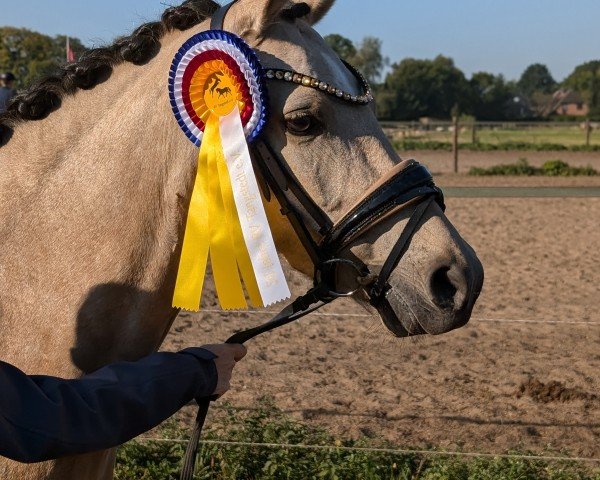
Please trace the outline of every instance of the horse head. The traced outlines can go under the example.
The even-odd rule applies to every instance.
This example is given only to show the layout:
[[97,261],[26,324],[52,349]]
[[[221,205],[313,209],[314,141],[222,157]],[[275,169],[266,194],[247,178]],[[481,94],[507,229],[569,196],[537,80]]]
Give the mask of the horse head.
[[[334,2],[330,0],[314,0],[294,5],[284,0],[260,0],[260,8],[250,11],[245,0],[241,0],[232,6],[225,20],[224,28],[243,37],[256,49],[270,79],[268,83],[272,111],[265,136],[278,157],[284,159],[295,177],[314,201],[334,223],[338,222],[379,183],[383,183],[391,170],[398,170],[401,160],[383,133],[371,104],[356,102],[354,97],[361,94],[361,80],[329,47],[313,27],[329,10]],[[474,251],[461,237],[436,202],[431,202],[415,229],[406,252],[391,273],[385,295],[389,308],[380,309],[385,325],[397,336],[425,333],[439,334],[464,325],[469,319],[483,281],[483,269]],[[419,203],[412,202],[386,215],[378,224],[358,235],[347,244],[342,256],[357,259],[368,266],[371,272],[380,272]],[[289,224],[278,213],[280,206],[272,200],[269,209],[280,249],[293,267],[307,274],[313,274],[313,263]],[[342,277],[356,276],[352,269],[336,273]],[[305,225],[314,224],[314,219],[304,218]],[[366,304],[366,299],[360,295],[356,298]]]

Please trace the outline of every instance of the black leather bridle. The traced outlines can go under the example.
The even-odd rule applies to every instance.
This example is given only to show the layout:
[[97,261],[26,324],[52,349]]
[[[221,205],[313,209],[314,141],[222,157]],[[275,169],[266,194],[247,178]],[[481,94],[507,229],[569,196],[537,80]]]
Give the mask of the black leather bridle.
[[[314,285],[308,292],[297,298],[272,319],[263,325],[234,334],[226,342],[242,344],[261,334],[290,323],[320,308],[338,298],[352,296],[362,291],[371,305],[376,308],[387,328],[398,336],[405,336],[409,334],[402,325],[390,304],[388,298],[391,288],[388,281],[393,271],[408,248],[411,239],[429,206],[435,201],[445,211],[443,193],[434,183],[431,175],[427,169],[414,160],[400,163],[374,185],[364,197],[337,222],[333,222],[302,187],[284,159],[280,157],[263,137],[255,141],[251,147],[254,164],[262,179],[260,183],[267,202],[274,195],[281,207],[281,211],[288,219],[314,265]],[[348,249],[356,239],[366,233],[379,223],[410,204],[416,206],[405,227],[381,269],[378,273],[372,273],[362,261],[348,253]],[[185,454],[181,480],[192,480],[200,437],[211,400],[200,401],[194,429]],[[228,10],[236,0],[213,13],[211,21],[211,30],[221,30]],[[351,273],[353,283],[342,287],[339,281],[342,268]],[[365,82],[357,71],[352,67],[348,68],[360,81]],[[311,229],[305,225],[308,217],[317,228]]]

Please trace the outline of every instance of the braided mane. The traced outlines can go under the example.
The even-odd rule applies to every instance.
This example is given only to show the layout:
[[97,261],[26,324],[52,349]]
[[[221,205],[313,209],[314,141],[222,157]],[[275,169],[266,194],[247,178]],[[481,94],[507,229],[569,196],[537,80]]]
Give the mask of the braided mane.
[[186,30],[200,23],[213,14],[220,6],[212,0],[186,0],[180,6],[168,8],[163,14],[160,21],[148,23],[140,26],[130,35],[117,39],[112,45],[90,50],[83,54],[78,62],[65,64],[54,74],[41,79],[25,91],[17,95],[9,105],[6,112],[0,114],[0,147],[10,140],[14,127],[23,121],[43,119],[60,107],[62,98],[66,95],[72,95],[78,90],[88,90],[105,81],[109,78],[115,65],[125,62],[141,65],[145,64],[157,55],[161,47],[160,40],[168,32],[174,30]]

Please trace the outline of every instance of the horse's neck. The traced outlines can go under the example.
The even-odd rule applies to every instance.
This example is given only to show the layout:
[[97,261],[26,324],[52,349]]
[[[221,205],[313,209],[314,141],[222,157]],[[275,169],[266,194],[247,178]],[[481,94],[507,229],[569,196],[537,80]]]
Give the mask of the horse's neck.
[[13,137],[0,151],[0,278],[0,350],[2,357],[28,370],[66,373],[74,369],[89,370],[114,359],[138,357],[158,347],[168,327],[172,311],[167,293],[174,280],[176,249],[194,170],[195,148],[179,131],[171,116],[166,87],[168,68],[179,40],[171,37],[186,35],[178,33],[165,37],[161,51],[149,64],[139,67],[129,64],[118,65],[107,81],[93,89],[63,99],[62,106],[45,120],[24,123],[16,127]]

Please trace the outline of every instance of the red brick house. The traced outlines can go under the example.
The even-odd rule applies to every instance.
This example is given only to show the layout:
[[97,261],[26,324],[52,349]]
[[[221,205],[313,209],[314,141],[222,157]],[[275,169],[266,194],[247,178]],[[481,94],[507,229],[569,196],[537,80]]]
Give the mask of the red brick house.
[[561,88],[552,95],[552,99],[547,108],[547,115],[570,116],[579,116],[583,117],[587,116],[589,112],[589,108],[582,96],[578,93],[569,89]]

